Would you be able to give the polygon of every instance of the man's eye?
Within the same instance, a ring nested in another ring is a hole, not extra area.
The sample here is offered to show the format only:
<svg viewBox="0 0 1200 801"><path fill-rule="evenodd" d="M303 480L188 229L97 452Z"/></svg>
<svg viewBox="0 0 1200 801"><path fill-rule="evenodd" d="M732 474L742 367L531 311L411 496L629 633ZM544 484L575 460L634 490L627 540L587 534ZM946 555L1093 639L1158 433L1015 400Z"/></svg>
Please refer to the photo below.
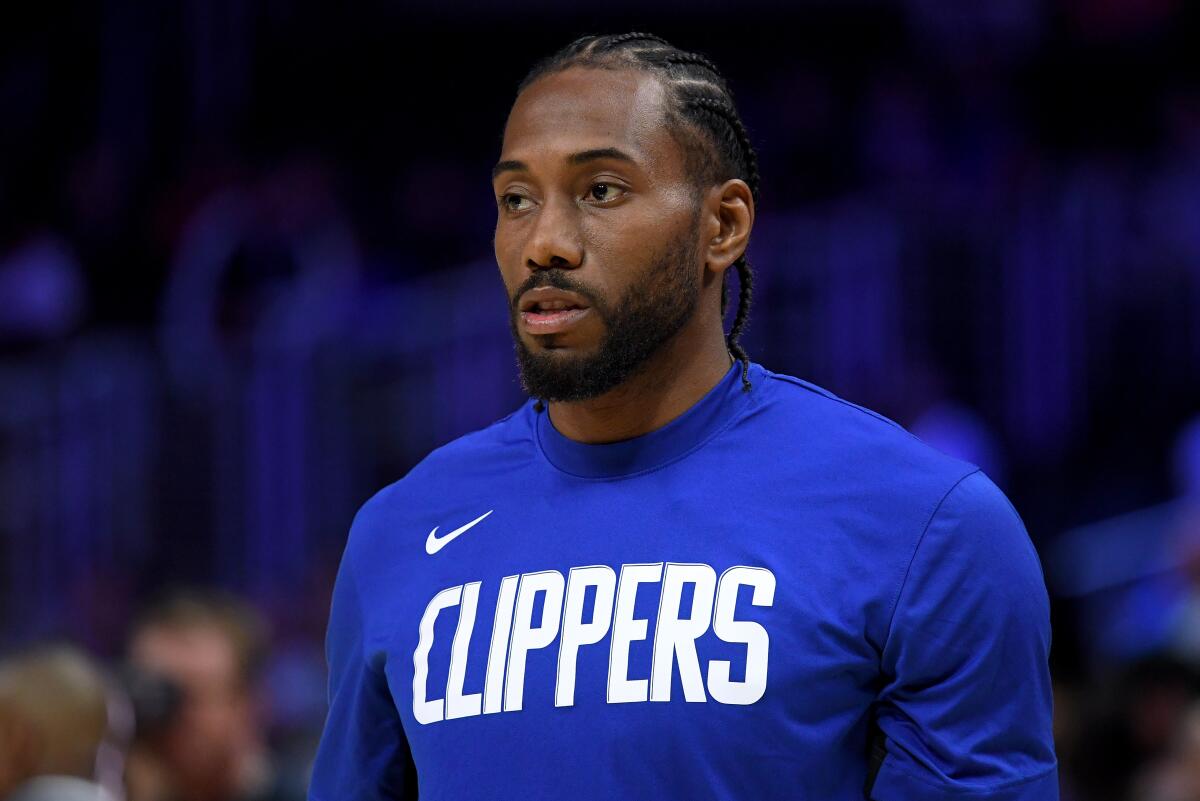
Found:
<svg viewBox="0 0 1200 801"><path fill-rule="evenodd" d="M500 199L501 205L509 211L516 212L526 210L529 199L521 195L511 193L502 195Z"/></svg>
<svg viewBox="0 0 1200 801"><path fill-rule="evenodd" d="M615 185L604 182L597 182L591 186L588 192L588 197L601 203L613 201L621 196L622 189Z"/></svg>

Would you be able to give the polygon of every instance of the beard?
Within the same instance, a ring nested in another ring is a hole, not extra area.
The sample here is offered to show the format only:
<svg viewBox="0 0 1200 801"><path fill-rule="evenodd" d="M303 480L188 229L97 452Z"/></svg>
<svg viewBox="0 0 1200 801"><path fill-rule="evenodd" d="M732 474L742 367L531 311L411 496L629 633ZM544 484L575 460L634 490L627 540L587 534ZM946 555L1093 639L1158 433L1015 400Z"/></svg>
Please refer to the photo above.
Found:
<svg viewBox="0 0 1200 801"><path fill-rule="evenodd" d="M510 321L522 387L533 397L556 402L582 401L603 395L636 375L649 361L692 317L699 303L700 289L696 235L698 218L696 214L689 229L649 260L620 298L614 300L576 281L568 269L544 269L533 274L513 294L510 310ZM575 292L585 298L603 323L605 334L593 353L567 356L550 349L535 352L520 338L518 300L524 292L543 285Z"/></svg>

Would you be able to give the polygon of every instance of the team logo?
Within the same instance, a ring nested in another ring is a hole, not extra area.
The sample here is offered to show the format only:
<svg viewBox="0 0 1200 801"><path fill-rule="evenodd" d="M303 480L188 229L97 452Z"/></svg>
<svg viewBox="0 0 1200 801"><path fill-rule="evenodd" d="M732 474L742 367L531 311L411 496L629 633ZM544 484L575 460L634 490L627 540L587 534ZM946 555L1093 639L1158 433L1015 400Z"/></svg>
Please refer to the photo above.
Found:
<svg viewBox="0 0 1200 801"><path fill-rule="evenodd" d="M607 647L609 652L606 698L608 704L671 700L673 670L678 669L685 701L749 705L763 697L767 687L769 634L760 623L737 618L738 588L749 587L751 606L771 607L777 582L773 573L762 567L732 566L719 575L710 565L699 563L622 564L619 574L607 565L573 567L567 576L553 569L505 577L500 581L482 693L464 693L468 654L483 582L472 582L443 589L429 601L419 625L419 640L414 654L413 714L420 724L483 714L521 711L523 704L526 664L529 652L550 647L557 641L558 653L554 706L573 706L576 693L576 667L580 648ZM429 659L438 614L458 608L445 698L428 698ZM630 644L647 638L649 620L633 616L639 586L660 584L649 679L629 679ZM713 659L702 665L695 642L710 629L722 641L746 646L744 678L732 680L730 661ZM584 621L585 595L594 592L592 619ZM691 590L690 610L680 609L688 584ZM534 610L541 600L541 620L534 626Z"/></svg>

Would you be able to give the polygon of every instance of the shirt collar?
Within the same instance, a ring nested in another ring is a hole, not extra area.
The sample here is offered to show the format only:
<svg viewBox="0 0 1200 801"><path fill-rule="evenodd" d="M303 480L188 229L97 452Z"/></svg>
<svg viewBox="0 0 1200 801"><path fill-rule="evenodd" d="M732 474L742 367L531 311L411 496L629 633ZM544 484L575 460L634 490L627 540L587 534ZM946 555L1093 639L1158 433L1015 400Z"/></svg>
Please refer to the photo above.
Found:
<svg viewBox="0 0 1200 801"><path fill-rule="evenodd" d="M741 379L742 364L735 361L720 382L682 414L662 427L640 436L612 443L590 444L575 441L560 433L554 426L547 410L536 414L533 426L539 448L550 463L560 471L584 478L614 478L625 477L655 469L680 458L698 448L727 426L762 392L763 368L751 362L749 376L753 389L748 392L744 390Z"/></svg>

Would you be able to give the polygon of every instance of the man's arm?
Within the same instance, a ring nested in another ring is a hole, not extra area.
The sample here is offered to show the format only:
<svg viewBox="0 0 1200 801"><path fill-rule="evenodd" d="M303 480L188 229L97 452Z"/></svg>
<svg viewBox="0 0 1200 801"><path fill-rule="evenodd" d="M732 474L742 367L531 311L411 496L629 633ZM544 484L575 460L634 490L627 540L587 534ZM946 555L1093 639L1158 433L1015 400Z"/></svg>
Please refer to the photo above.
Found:
<svg viewBox="0 0 1200 801"><path fill-rule="evenodd" d="M998 488L980 471L963 478L940 502L919 542L895 605L881 664L888 680L880 694L875 715L885 752L867 796L875 801L940 801L986 798L990 801L1053 801L1058 798L1057 771L1051 728L1051 685L1047 661L1050 645L1049 606L1040 564L1021 520Z"/></svg>
<svg viewBox="0 0 1200 801"><path fill-rule="evenodd" d="M328 715L314 765L309 791L309 801L374 801L378 799L415 799L415 775L402 726L384 675L382 657L371 659L364 644L362 607L348 552L343 559L335 585L326 642L327 658L330 670Z"/></svg>

